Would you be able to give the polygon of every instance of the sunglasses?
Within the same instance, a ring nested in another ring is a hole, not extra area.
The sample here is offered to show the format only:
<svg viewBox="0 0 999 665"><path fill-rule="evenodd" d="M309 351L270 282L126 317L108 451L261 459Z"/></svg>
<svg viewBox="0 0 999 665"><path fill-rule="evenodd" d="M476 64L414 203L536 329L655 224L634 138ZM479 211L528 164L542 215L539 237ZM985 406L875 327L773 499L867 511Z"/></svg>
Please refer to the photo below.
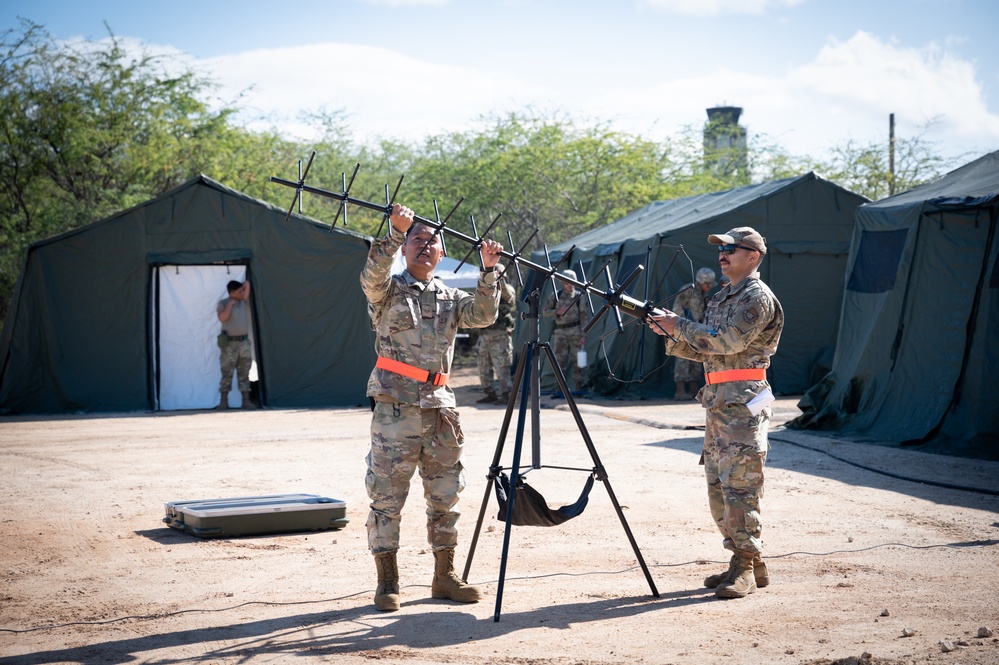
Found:
<svg viewBox="0 0 999 665"><path fill-rule="evenodd" d="M734 254L737 249L743 249L749 251L759 251L752 248L740 245L730 244L724 244L718 246L719 253L730 255Z"/></svg>

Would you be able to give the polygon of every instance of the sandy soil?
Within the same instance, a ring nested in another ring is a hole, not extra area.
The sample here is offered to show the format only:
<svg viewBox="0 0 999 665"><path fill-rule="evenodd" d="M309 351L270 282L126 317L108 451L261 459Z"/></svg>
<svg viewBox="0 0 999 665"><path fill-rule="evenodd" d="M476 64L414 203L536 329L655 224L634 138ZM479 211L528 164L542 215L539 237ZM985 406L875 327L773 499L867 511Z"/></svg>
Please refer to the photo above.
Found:
<svg viewBox="0 0 999 665"><path fill-rule="evenodd" d="M698 459L703 413L692 403L579 401L584 423L608 475L608 486L597 482L585 514L556 528L512 527L501 602L497 602L504 530L486 480L505 409L478 405L471 369L456 377L466 438L467 489L462 496L458 571L464 567L484 494L489 502L468 578L487 593L483 603L463 605L429 599L432 559L425 542L422 494L417 484L404 514L400 564L404 604L398 613L379 613L370 604L376 576L364 533L366 502L363 480L369 413L366 409L171 413L0 419L0 539L0 663L407 663L508 663L522 665L641 663L999 663L998 637L977 635L999 628L999 463L952 458L812 436L779 427L797 413L794 398L778 401L768 469L764 533L772 584L745 599L722 601L701 586L705 576L723 569L727 558L708 514ZM346 500L349 523L343 530L220 539L197 538L163 524L166 502L301 492ZM542 465L527 477L554 507L575 500L586 475L594 463L566 403L545 400L540 429ZM648 584L609 497L614 492L653 580ZM511 464L513 436L503 445L501 461Z"/></svg>

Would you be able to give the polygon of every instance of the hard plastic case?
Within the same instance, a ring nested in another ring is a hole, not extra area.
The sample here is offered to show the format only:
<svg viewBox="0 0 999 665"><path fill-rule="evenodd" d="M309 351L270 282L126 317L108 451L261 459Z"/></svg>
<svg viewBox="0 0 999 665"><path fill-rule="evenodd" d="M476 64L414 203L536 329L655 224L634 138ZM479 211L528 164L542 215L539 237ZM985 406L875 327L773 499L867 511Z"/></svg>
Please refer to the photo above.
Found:
<svg viewBox="0 0 999 665"><path fill-rule="evenodd" d="M346 502L312 494L285 494L277 495L165 502L166 514L163 521L169 526L199 537L223 537L307 531L336 530L343 528L349 521L346 517Z"/></svg>

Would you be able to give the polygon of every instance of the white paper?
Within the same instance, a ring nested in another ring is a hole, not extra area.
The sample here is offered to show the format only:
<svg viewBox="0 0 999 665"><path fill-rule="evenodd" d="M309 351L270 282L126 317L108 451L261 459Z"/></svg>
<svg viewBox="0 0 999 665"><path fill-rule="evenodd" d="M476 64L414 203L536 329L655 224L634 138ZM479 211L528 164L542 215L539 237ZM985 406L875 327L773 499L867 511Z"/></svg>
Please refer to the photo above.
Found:
<svg viewBox="0 0 999 665"><path fill-rule="evenodd" d="M764 408L775 401L775 397L769 388L766 388L746 404L747 407L754 416L759 414Z"/></svg>

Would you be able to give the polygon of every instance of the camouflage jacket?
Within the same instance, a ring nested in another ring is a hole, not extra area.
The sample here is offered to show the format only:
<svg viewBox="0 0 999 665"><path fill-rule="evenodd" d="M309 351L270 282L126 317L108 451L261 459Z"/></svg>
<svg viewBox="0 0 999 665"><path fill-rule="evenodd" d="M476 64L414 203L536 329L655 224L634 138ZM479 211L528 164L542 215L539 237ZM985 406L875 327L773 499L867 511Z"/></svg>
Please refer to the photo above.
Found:
<svg viewBox="0 0 999 665"><path fill-rule="evenodd" d="M498 309L498 314L495 322L485 328L482 332L503 332L508 334L513 333L516 324L517 308L516 298L517 298L516 290L504 280L499 280L499 287L500 297Z"/></svg>
<svg viewBox="0 0 999 665"><path fill-rule="evenodd" d="M781 305L771 290L759 279L759 273L753 273L738 284L722 288L709 302L703 324L685 318L677 321L674 334L678 341L674 343L667 338L666 346L675 356L703 362L706 373L735 369L766 368L770 366L770 357L776 352L784 323L784 315ZM745 404L770 385L765 381L733 381L705 386L701 394L701 403L706 408L731 404Z"/></svg>
<svg viewBox="0 0 999 665"><path fill-rule="evenodd" d="M578 332L589 322L590 316L585 295L577 300L573 306L561 315L557 315L557 308L573 302L580 293L574 287L568 295L563 289L559 291L559 301L555 300L554 293L548 295L542 313L544 317L555 318L554 329L558 330L571 329Z"/></svg>
<svg viewBox="0 0 999 665"><path fill-rule="evenodd" d="M672 311L685 318L703 323L703 317L711 296L700 288L698 283L687 285L691 287L681 293L675 298Z"/></svg>
<svg viewBox="0 0 999 665"><path fill-rule="evenodd" d="M497 315L499 295L495 273L481 273L474 296L456 288L448 287L436 276L426 283L418 281L407 270L398 275L391 275L394 254L405 241L405 235L391 228L389 234L372 245L360 277L361 286L368 303L368 310L375 336L376 354L433 372L450 373L454 350L454 340L458 327L481 328L493 323ZM429 408L452 407L456 405L453 390L447 386L436 387L426 382L420 382L386 370L373 368L367 387L367 396L388 395L403 403Z"/></svg>

